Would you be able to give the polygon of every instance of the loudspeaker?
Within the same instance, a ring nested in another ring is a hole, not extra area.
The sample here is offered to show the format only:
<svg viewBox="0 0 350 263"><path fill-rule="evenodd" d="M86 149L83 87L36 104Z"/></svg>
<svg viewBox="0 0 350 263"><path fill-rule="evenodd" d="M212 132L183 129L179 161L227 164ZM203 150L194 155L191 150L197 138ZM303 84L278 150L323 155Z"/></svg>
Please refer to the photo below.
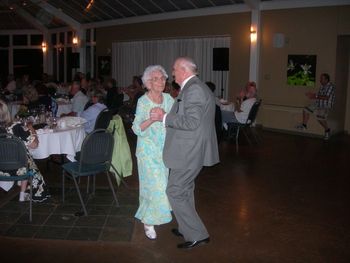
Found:
<svg viewBox="0 0 350 263"><path fill-rule="evenodd" d="M70 59L70 63L73 69L74 68L79 68L80 66L79 55L81 54L77 53L71 53Z"/></svg>
<svg viewBox="0 0 350 263"><path fill-rule="evenodd" d="M213 48L213 71L228 71L229 69L229 48Z"/></svg>

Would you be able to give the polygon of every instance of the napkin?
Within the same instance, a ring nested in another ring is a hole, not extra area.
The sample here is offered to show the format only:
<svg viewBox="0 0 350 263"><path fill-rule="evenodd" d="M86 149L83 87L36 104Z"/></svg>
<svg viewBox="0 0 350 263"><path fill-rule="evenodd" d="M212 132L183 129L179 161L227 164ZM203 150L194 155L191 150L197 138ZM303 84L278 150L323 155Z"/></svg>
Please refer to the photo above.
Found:
<svg viewBox="0 0 350 263"><path fill-rule="evenodd" d="M69 127L76 127L80 126L85 123L87 122L84 118L78 117L74 117L66 116L68 117L63 117L58 120L58 124L59 128L61 126L60 124L61 122L65 122L66 125L64 126Z"/></svg>

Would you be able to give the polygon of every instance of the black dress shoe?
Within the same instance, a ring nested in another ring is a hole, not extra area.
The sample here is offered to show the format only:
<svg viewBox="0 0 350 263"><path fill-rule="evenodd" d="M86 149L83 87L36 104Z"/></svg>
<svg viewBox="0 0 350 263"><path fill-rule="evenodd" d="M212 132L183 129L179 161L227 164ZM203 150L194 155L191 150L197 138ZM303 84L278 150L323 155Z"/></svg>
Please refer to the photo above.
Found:
<svg viewBox="0 0 350 263"><path fill-rule="evenodd" d="M189 249L199 245L209 243L210 239L209 237L207 238L202 240L196 241L188 241L184 243L178 244L177 247L183 249Z"/></svg>
<svg viewBox="0 0 350 263"><path fill-rule="evenodd" d="M183 237L183 234L180 232L179 231L177 228L173 228L172 230L171 228L171 231L174 235L179 237Z"/></svg>

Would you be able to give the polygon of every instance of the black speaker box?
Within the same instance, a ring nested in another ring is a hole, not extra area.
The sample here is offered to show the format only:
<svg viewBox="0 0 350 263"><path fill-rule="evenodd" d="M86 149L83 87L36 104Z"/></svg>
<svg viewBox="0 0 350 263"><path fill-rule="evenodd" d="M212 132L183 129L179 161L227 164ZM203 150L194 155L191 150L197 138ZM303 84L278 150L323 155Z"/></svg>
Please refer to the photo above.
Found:
<svg viewBox="0 0 350 263"><path fill-rule="evenodd" d="M229 69L229 48L213 48L213 70L216 71L228 71Z"/></svg>

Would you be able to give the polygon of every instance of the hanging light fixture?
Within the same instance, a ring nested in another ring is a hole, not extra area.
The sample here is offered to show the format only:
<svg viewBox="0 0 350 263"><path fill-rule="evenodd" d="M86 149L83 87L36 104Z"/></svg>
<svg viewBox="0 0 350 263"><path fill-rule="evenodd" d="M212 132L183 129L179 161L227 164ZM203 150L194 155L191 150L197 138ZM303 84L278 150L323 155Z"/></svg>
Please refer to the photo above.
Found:
<svg viewBox="0 0 350 263"><path fill-rule="evenodd" d="M90 0L85 9L86 12L89 11L94 3L94 0Z"/></svg>

